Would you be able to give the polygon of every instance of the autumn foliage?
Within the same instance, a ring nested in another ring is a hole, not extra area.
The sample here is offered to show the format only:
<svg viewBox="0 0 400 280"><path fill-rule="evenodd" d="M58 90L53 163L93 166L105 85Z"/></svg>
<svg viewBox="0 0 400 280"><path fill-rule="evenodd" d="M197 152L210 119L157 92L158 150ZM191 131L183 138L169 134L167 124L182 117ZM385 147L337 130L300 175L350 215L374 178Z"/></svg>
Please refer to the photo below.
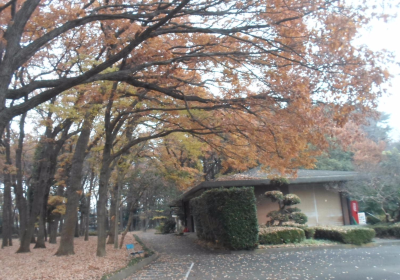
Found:
<svg viewBox="0 0 400 280"><path fill-rule="evenodd" d="M151 172L153 179L162 177L162 186L176 185L181 191L217 170L224 172L237 171L260 165L284 173L300 167L309 168L314 166L315 156L328 146L325 138L352 121L357 125L375 108L377 98L384 93L384 84L391 77L383 65L390 59L385 53L373 53L364 46L356 47L352 44L358 30L372 19L366 6L350 6L341 1L309 0L240 1L190 0L159 2L155 1L91 0L77 1L13 0L0 2L0 129L4 142L14 142L14 149L22 149L25 139L23 125L13 139L6 134L13 130L8 124L21 114L20 123L24 125L26 115L41 137L42 150L33 145L41 156L32 171L44 189L32 184L31 193L39 192L31 202L20 192L20 203L36 205L29 218L30 236L38 216L43 214L43 205L53 201L47 196L51 193L67 198L66 215L73 229L78 206L87 204L81 189L97 190L98 245L97 256L105 256L106 228L107 202L111 196L113 212L126 202L134 212L142 195L156 193L147 183L139 186L129 182L129 174L137 174L138 181L149 182L147 175ZM72 232L64 227L63 240L69 244L60 254L73 254ZM118 202L119 195L129 196L129 201ZM26 236L23 251L29 251L29 241ZM137 166L150 165L147 173ZM56 167L47 175L45 166ZM27 182L20 173L19 182ZM15 153L15 163L22 156ZM11 154L5 163L14 158Z"/></svg>

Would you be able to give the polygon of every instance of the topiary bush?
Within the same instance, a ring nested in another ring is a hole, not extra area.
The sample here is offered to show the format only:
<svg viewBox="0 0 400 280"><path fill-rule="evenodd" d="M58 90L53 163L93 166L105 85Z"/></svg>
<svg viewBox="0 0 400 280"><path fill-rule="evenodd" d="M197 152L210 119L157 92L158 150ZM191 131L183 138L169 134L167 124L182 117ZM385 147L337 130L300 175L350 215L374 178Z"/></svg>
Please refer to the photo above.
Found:
<svg viewBox="0 0 400 280"><path fill-rule="evenodd" d="M201 196L190 200L191 207L195 222L197 235L199 239L210 241L232 250L251 249L256 248L258 241L258 225L256 213L256 201L254 193L254 188L250 187L244 188L227 188L215 189L204 192Z"/></svg>
<svg viewBox="0 0 400 280"><path fill-rule="evenodd" d="M366 243L371 242L375 235L375 231L369 228L341 227L315 227L315 233L314 238L319 239L327 239L341 242L347 244L351 244L360 245Z"/></svg>
<svg viewBox="0 0 400 280"><path fill-rule="evenodd" d="M259 232L259 243L262 244L276 245L279 244L297 243L303 241L305 238L305 233L302 229L294 227L260 227Z"/></svg>
<svg viewBox="0 0 400 280"><path fill-rule="evenodd" d="M269 191L265 193L266 197L271 199L274 202L278 202L279 210L271 211L267 215L271 220L267 222L267 226L274 226L277 222L279 227L284 223L289 221L293 221L299 224L305 224L308 220L307 216L303 213L299 213L302 211L296 207L289 207L300 203L301 201L297 195L293 194L289 194L283 195L283 193L279 191Z"/></svg>

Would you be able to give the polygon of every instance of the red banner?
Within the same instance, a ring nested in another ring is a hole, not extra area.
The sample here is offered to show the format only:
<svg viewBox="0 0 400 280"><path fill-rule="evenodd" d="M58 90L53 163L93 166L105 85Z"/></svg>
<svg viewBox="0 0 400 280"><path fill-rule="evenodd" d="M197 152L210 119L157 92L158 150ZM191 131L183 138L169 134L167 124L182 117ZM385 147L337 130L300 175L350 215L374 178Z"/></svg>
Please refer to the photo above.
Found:
<svg viewBox="0 0 400 280"><path fill-rule="evenodd" d="M351 203L350 204L352 220L357 224L359 224L358 213L359 209L358 202L354 200L353 200L349 202Z"/></svg>

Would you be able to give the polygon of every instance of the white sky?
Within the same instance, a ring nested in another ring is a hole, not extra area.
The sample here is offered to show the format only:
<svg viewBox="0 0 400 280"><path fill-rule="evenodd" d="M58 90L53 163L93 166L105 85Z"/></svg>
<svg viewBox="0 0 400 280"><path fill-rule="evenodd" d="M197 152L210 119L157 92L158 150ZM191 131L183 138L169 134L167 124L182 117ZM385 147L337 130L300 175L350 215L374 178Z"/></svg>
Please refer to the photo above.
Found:
<svg viewBox="0 0 400 280"><path fill-rule="evenodd" d="M387 23L374 21L370 29L365 31L359 41L362 43L367 45L371 50L376 51L384 49L395 53L397 62L400 62L400 38L399 34L400 26L400 17L391 20ZM380 99L378 109L379 111L389 113L390 117L388 124L392 129L391 136L392 140L396 141L400 141L400 68L399 64L388 65L389 72L394 76L391 82L392 86L389 90L390 95Z"/></svg>

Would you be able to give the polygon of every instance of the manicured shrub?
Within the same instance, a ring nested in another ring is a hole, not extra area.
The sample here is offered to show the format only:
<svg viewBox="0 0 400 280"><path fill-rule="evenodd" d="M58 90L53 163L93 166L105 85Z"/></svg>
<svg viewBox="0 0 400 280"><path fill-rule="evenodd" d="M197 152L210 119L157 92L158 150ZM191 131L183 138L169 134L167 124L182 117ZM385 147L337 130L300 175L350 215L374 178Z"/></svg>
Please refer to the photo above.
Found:
<svg viewBox="0 0 400 280"><path fill-rule="evenodd" d="M398 224L393 226L392 226L391 230L392 234L395 238L400 238L400 224Z"/></svg>
<svg viewBox="0 0 400 280"><path fill-rule="evenodd" d="M227 188L215 189L204 192L201 196L190 200L190 203L196 226L196 230L198 238L216 243L233 250L252 249L256 247L258 242L258 225L256 213L256 201L254 193L254 188L249 187L245 188Z"/></svg>
<svg viewBox="0 0 400 280"><path fill-rule="evenodd" d="M299 213L302 211L296 207L289 207L298 204L301 202L300 198L294 194L289 194L283 195L283 193L279 191L269 191L265 193L266 198L271 198L272 202L278 202L279 210L272 211L267 214L267 217L271 219L267 222L267 226L272 226L277 225L282 226L284 222L293 221L299 224L305 224L309 218L303 213Z"/></svg>
<svg viewBox="0 0 400 280"><path fill-rule="evenodd" d="M313 227L308 227L308 225L296 223L291 222L287 222L282 225L284 227L292 227L299 228L303 230L304 230L306 238L309 239L310 239L314 238L315 230L315 228Z"/></svg>
<svg viewBox="0 0 400 280"><path fill-rule="evenodd" d="M296 223L301 224L306 224L308 220L308 218L304 213L296 212L291 215L292 220Z"/></svg>
<svg viewBox="0 0 400 280"><path fill-rule="evenodd" d="M273 245L280 244L297 243L303 241L305 238L305 233L302 229L294 227L260 227L259 232L259 244L266 244Z"/></svg>
<svg viewBox="0 0 400 280"><path fill-rule="evenodd" d="M160 233L164 234L173 233L175 230L176 222L174 220L170 219L171 220L166 220L166 221L159 224L161 225L156 228Z"/></svg>
<svg viewBox="0 0 400 280"><path fill-rule="evenodd" d="M308 228L305 228L303 229L305 233L306 238L309 239L313 239L315 235L316 229L312 227Z"/></svg>
<svg viewBox="0 0 400 280"><path fill-rule="evenodd" d="M391 225L375 225L371 227L371 228L375 230L376 234L377 237L382 238L400 238L400 224L395 224Z"/></svg>
<svg viewBox="0 0 400 280"><path fill-rule="evenodd" d="M383 238L387 238L392 237L391 227L389 226L373 226L372 229L374 229L376 233L376 237Z"/></svg>
<svg viewBox="0 0 400 280"><path fill-rule="evenodd" d="M341 242L347 244L351 244L360 245L366 243L371 242L375 235L375 231L369 228L347 227L315 227L315 233L314 238L319 239L327 239Z"/></svg>

